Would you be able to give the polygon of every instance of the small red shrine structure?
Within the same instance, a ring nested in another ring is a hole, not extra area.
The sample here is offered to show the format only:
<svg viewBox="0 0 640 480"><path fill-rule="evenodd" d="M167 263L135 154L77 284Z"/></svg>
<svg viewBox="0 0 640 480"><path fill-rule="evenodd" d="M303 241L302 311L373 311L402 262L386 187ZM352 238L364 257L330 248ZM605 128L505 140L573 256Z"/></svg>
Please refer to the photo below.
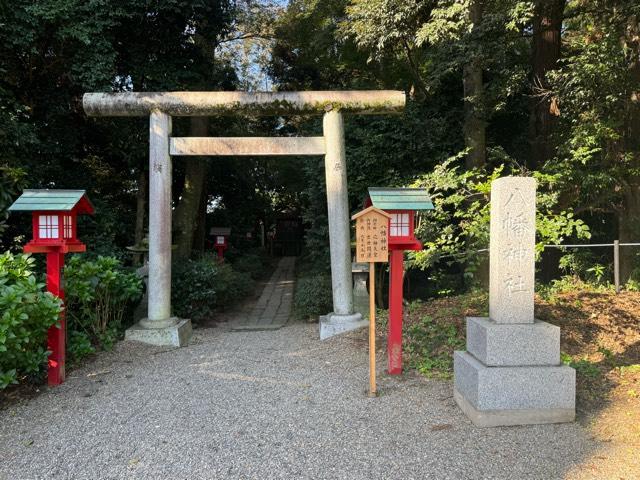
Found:
<svg viewBox="0 0 640 480"><path fill-rule="evenodd" d="M388 359L388 374L402 374L402 345L403 302L404 250L419 250L423 248L421 243L415 236L414 232L415 226L416 212L422 210L430 210L434 208L426 189L414 188L378 188L370 187L366 206L373 206L390 214L388 244L390 255L389 312L389 326L387 347Z"/></svg>
<svg viewBox="0 0 640 480"><path fill-rule="evenodd" d="M212 227L210 230L210 235L213 239L213 247L217 253L218 260L220 263L224 263L224 252L228 247L228 240L231 232L231 228L221 227Z"/></svg>
<svg viewBox="0 0 640 480"><path fill-rule="evenodd" d="M64 301L64 292L61 280L61 274L64 264L64 257L66 253L86 251L86 247L77 237L77 215L94 214L94 208L83 190L50 190L27 190L9 207L9 211L25 211L32 212L32 240L24 246L24 251L30 253L47 253L47 290ZM48 330L48 349L51 353L48 359L48 385L57 385L63 383L65 378L65 358L66 324L63 310L60 317L59 328L56 324Z"/></svg>

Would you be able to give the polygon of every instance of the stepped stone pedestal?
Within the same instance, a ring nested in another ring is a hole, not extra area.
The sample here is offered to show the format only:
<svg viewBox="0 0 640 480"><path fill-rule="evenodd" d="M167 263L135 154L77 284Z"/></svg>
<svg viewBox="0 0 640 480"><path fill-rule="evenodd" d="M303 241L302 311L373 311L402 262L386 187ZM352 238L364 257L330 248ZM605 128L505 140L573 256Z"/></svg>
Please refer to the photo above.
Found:
<svg viewBox="0 0 640 480"><path fill-rule="evenodd" d="M560 328L534 319L535 180L531 178L505 177L493 182L491 194L490 269L490 318L467 318L467 352L457 351L454 355L454 400L475 425L483 427L568 422L575 419L575 370L560 363Z"/></svg>

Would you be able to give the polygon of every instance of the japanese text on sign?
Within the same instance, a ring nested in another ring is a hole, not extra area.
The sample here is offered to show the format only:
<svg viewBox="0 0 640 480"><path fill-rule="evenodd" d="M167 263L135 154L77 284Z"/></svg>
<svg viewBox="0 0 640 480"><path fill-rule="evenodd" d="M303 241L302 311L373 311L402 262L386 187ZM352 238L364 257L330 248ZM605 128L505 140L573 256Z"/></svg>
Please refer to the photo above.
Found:
<svg viewBox="0 0 640 480"><path fill-rule="evenodd" d="M357 218L356 225L356 237L357 241L356 248L356 256L357 262L388 262L388 218L375 212L371 212Z"/></svg>

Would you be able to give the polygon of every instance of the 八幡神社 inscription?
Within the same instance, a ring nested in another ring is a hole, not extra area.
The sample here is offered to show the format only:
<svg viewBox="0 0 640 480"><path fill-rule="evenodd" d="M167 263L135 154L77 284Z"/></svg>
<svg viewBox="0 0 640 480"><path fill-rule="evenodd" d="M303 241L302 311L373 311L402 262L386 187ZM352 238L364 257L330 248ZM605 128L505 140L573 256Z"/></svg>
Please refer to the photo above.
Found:
<svg viewBox="0 0 640 480"><path fill-rule="evenodd" d="M499 323L533 323L534 264L535 246L535 182L534 178L518 177L503 177L493 182L491 194L490 268L490 318Z"/></svg>

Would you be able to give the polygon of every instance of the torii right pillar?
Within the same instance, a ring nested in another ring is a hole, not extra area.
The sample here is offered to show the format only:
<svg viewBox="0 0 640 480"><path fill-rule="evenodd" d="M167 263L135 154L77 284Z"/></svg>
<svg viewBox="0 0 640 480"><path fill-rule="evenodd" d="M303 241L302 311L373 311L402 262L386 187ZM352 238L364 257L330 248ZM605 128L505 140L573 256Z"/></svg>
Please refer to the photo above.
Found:
<svg viewBox="0 0 640 480"><path fill-rule="evenodd" d="M575 419L575 370L560 363L560 327L534 319L536 180L528 177L504 177L493 181L491 192L490 248L490 279L489 318L467 318L467 352L457 351L454 355L454 398L459 406L475 425L481 427L569 422Z"/></svg>

